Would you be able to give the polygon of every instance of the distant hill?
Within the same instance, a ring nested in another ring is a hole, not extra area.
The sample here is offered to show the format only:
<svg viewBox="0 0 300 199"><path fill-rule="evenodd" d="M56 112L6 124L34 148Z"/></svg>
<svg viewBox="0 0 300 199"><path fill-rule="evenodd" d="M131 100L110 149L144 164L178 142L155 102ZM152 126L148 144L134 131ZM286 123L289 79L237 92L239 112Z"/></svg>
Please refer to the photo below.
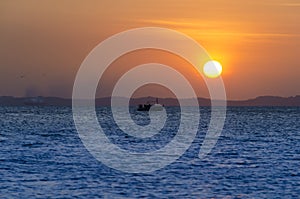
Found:
<svg viewBox="0 0 300 199"><path fill-rule="evenodd" d="M231 106L300 106L300 95L296 95L298 96L290 97L286 97L288 98L283 97L271 96L262 96L252 99L240 101L228 101L228 105Z"/></svg>
<svg viewBox="0 0 300 199"><path fill-rule="evenodd" d="M72 106L72 99L68 99L55 97L41 97L43 96L35 97L22 97L2 96L0 99L0 106ZM286 97L268 96L261 96L253 99L243 100L231 100L227 101L228 106L300 106L300 95L296 95L298 96L284 98ZM155 97L145 97L141 98L136 98L130 99L130 105L135 106L149 102L155 101ZM178 106L179 104L177 99L171 98L160 98L159 101L160 104L164 104L166 106ZM105 98L99 98L95 100L97 106L109 106L111 98L107 97ZM198 103L199 101L200 106L210 106L211 103L210 99L202 98L198 98ZM118 104L122 105L128 100L120 96L117 100ZM187 106L191 105L192 99L183 99L183 105Z"/></svg>

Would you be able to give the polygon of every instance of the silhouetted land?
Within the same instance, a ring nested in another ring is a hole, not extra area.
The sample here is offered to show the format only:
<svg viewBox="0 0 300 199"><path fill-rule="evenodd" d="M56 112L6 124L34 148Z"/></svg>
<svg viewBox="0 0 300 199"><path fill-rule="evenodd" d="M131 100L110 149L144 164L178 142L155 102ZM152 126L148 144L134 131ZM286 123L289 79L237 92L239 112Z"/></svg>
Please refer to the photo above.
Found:
<svg viewBox="0 0 300 199"><path fill-rule="evenodd" d="M72 106L72 99L68 99L55 97L20 97L2 96L0 99L0 106ZM228 106L300 106L300 95L296 95L298 96L284 98L286 97L268 96L261 96L253 99L243 100L228 100L227 103ZM150 101L154 101L156 99L153 97L145 97L141 98L134 98L130 100L130 105L135 106L146 103ZM171 98L160 98L158 103L168 106L178 106L179 104L177 99ZM100 98L96 99L96 106L110 106L110 97ZM210 99L202 98L198 98L198 103L199 101L200 106L210 106L211 103ZM191 105L191 99L183 99L183 105ZM118 100L122 105L126 100L125 98L119 97Z"/></svg>

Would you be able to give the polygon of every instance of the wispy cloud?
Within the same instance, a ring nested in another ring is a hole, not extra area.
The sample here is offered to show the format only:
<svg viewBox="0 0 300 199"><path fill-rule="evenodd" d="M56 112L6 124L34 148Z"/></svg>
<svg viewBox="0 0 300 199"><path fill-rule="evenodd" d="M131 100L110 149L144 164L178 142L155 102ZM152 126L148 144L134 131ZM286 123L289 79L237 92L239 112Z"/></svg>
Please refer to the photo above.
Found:
<svg viewBox="0 0 300 199"><path fill-rule="evenodd" d="M279 3L281 4L276 4L280 6L293 7L300 7L300 3Z"/></svg>
<svg viewBox="0 0 300 199"><path fill-rule="evenodd" d="M240 23L235 22L217 21L198 21L190 19L173 19L171 20L141 20L138 22L146 23L151 25L160 26L165 26L175 28L183 31L188 32L196 36L204 35L213 37L214 36L231 36L238 37L236 36L243 37L266 37L270 38L279 37L300 37L300 34L291 33L273 32L255 32L247 30L241 30Z"/></svg>
<svg viewBox="0 0 300 199"><path fill-rule="evenodd" d="M277 1L271 0L269 1L265 1L257 2L258 5L274 6L289 7L300 7L300 3L298 2L288 2L283 0L281 1Z"/></svg>
<svg viewBox="0 0 300 199"><path fill-rule="evenodd" d="M230 27L238 25L238 23L232 22L228 22L222 21L224 22L216 21L202 21L191 19L181 19L160 20L140 20L140 22L142 22L150 24L159 25L175 26L178 28L199 28L203 29L207 28L212 29L219 29L222 27Z"/></svg>

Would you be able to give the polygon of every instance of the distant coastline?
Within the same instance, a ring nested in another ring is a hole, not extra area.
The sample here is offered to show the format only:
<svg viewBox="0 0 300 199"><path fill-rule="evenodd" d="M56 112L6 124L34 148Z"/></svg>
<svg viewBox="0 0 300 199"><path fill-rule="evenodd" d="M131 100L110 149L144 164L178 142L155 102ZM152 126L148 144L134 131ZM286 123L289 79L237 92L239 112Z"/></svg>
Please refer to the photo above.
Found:
<svg viewBox="0 0 300 199"><path fill-rule="evenodd" d="M2 96L0 99L0 106L72 106L72 99L61 98L57 97L41 97L43 96L35 97L20 97L6 96ZM300 95L295 96L291 97L266 96L260 96L252 99L244 100L228 100L227 103L228 106L289 106L300 106ZM139 104L142 104L155 99L154 97L143 97L141 98L134 98L130 100L130 105L135 106ZM178 106L178 100L174 98L160 98L159 101L166 106ZM96 106L109 106L111 100L109 96L104 98L96 98ZM199 106L210 106L211 104L210 99L202 98L198 98ZM189 106L192 99L182 99L183 105ZM121 104L128 100L125 98L119 96L118 100ZM215 102L218 104L218 101Z"/></svg>

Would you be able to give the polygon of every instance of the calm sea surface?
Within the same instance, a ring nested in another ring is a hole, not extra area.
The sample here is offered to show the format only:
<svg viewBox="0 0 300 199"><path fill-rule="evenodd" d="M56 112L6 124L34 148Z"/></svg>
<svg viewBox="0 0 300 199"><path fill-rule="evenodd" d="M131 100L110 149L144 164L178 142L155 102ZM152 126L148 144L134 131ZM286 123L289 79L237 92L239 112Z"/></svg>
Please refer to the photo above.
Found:
<svg viewBox="0 0 300 199"><path fill-rule="evenodd" d="M223 132L212 152L205 159L199 160L198 155L210 118L210 109L201 107L201 119L197 136L192 145L180 159L165 168L149 174L128 174L110 168L95 159L86 149L80 139L75 128L70 107L0 107L0 198L300 198L300 108L269 108L259 107L245 108L229 107ZM167 107L168 120L161 134L151 139L138 140L120 131L113 121L108 108L97 108L98 119L110 140L124 149L135 151L150 151L159 149L171 141L178 127L178 122L180 118L180 109ZM139 125L145 125L150 122L148 115L131 110L132 117Z"/></svg>

